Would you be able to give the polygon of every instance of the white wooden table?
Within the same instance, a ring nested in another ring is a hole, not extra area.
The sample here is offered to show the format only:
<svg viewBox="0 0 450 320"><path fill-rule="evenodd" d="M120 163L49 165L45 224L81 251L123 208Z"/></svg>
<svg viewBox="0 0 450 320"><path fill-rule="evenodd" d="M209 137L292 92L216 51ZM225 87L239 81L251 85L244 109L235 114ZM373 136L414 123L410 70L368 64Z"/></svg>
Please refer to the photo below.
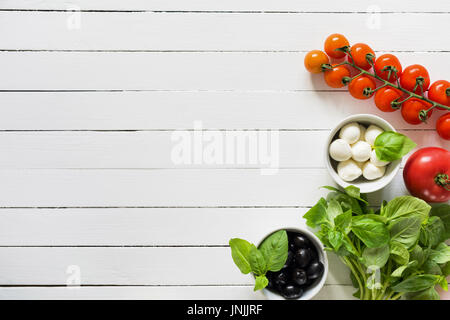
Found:
<svg viewBox="0 0 450 320"><path fill-rule="evenodd" d="M267 233L280 227L302 225L301 215L325 193L318 186L333 184L324 167L324 143L329 131L340 119L355 113L373 113L382 116L422 146L450 147L433 130L437 115L428 124L413 127L404 123L399 114L381 114L370 101L356 101L344 90L328 90L321 76L312 76L303 69L304 52L321 47L326 36L335 32L343 33L353 42L367 42L378 52L395 52L405 66L416 62L427 66L433 80L450 78L450 43L444 34L450 25L450 1L415 1L182 0L73 0L69 3L46 0L0 0L0 299L18 298L253 299L263 297L253 293L251 277L240 274L232 262L227 244L230 237L241 237L257 242ZM184 129L189 135L200 122L204 133L222 135L236 129L275 134L279 142L279 169L276 174L262 175L260 163L215 163L179 164L172 159L174 131ZM340 299L351 298L352 289L346 270L330 255L331 270L327 283L317 298ZM406 193L401 173L387 189L370 196L374 204ZM68 288L67 283L82 286Z"/></svg>

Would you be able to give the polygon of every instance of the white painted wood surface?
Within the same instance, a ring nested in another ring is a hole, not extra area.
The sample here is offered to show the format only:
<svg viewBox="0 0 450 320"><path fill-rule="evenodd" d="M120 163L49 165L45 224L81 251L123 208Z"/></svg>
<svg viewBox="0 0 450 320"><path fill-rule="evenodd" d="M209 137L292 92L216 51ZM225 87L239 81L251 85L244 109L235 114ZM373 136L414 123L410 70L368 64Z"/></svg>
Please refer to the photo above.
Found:
<svg viewBox="0 0 450 320"><path fill-rule="evenodd" d="M330 130L341 119L354 113L372 113L382 116L422 146L438 146L449 149L450 143L439 138L433 130L438 113L426 124L415 126L407 125L398 113L383 114L373 106L373 101L355 101L343 90L329 90L321 76L311 76L303 68L303 56L306 51L321 47L326 36L333 32L344 32L352 42L366 41L378 52L395 51L404 65L419 63L427 66L433 80L449 78L449 45L436 30L448 30L450 6L449 1L373 1L221 0L104 0L94 1L2 0L0 6L0 182L0 299L263 299L262 294L252 292L250 277L241 275L232 263L227 243L230 237L242 237L257 242L267 233L278 228L304 225L301 217L325 192L318 186L334 184L324 168L323 157L324 142ZM276 128L279 135L279 171L274 175L261 175L261 164L218 164L176 165L171 158L173 130L193 131L195 121L200 121L205 132L222 134L234 130L262 131ZM330 254L331 271L326 285L316 299L352 299L347 269ZM400 173L389 187L369 196L373 205L406 193ZM66 287L79 266L81 287Z"/></svg>

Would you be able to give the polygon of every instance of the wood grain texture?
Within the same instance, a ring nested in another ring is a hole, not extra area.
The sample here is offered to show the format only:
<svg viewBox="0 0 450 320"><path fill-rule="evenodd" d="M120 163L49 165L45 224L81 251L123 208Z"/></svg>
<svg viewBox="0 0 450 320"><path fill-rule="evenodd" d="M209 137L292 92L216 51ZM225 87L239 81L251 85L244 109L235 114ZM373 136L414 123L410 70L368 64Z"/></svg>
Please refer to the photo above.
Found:
<svg viewBox="0 0 450 320"><path fill-rule="evenodd" d="M418 20L416 13L359 14L295 13L263 13L161 13L149 12L123 13L75 12L0 12L0 27L5 33L0 39L0 49L69 50L183 50L193 51L206 50L259 51L284 50L309 51L315 48L322 48L324 40L330 33L330 25L339 25L339 32L347 36L351 43L366 41L377 51L433 51L450 50L450 44L435 36L436 30L446 29L450 14L422 14ZM413 33L420 33L420 38L415 37L408 41L401 41L410 38ZM395 30L395 36L385 37L391 30ZM34 28L23 28L22 25L30 25ZM426 37L427 41L420 41Z"/></svg>
<svg viewBox="0 0 450 320"><path fill-rule="evenodd" d="M113 170L109 169L52 170L48 169L6 169L0 170L0 181L1 207L130 207L203 206L312 206L327 192L319 186L334 185L333 181L325 169L280 169L275 175L261 175L260 169L215 169L211 170L195 169L138 170L128 169ZM378 192L370 194L371 205L380 205L382 200L389 200L396 196L406 193L401 170L390 185Z"/></svg>
<svg viewBox="0 0 450 320"><path fill-rule="evenodd" d="M99 0L95 1L85 0L72 0L68 3L48 0L3 0L0 4L0 8L5 9L26 9L73 10L77 7L83 10L123 10L127 11L134 10L195 11L237 11L241 10L254 12L263 11L275 11L290 12L294 11L305 12L371 12L375 11L386 12L446 12L450 11L450 6L447 0L434 0L429 2L425 2L418 0L409 0L407 8L402 1L379 0L374 3L369 1L351 0L346 0L344 3L332 1L309 1L285 0L274 1L270 0L229 0L225 1L221 0L173 0L169 1L165 0L128 0L124 2L120 0Z"/></svg>
<svg viewBox="0 0 450 320"><path fill-rule="evenodd" d="M305 71L303 64L304 53L286 52L282 53L202 52L88 52L0 52L0 90L155 90L197 90L279 91L306 90L329 90L321 75L312 75ZM441 61L448 59L450 52L440 52L438 53L402 53L397 55L405 65L416 63L426 65L433 79L446 78L446 71L441 65Z"/></svg>
<svg viewBox="0 0 450 320"><path fill-rule="evenodd" d="M18 299L54 299L58 300L65 299L105 299L109 300L124 299L143 300L150 299L154 300L177 299L200 300L256 300L265 299L264 295L259 292L253 292L252 286L248 285L242 286L189 286L185 287L175 286L163 286L151 287L141 286L125 287L121 286L85 287L0 287L0 299L5 299L9 300ZM352 295L354 288L348 285L325 285L324 290L323 288L313 300L338 300L355 299Z"/></svg>
<svg viewBox="0 0 450 320"><path fill-rule="evenodd" d="M0 159L0 168L43 168L47 169L62 168L108 168L159 169L172 168L176 169L187 168L268 168L272 164L282 168L325 168L325 153L329 131L265 131L261 130L239 131L183 131L183 139L178 136L179 132L169 131L106 132L0 132L0 143L4 154ZM450 142L442 139L433 131L401 131L418 144L416 149L428 146L433 146L450 149ZM268 162L256 152L254 161L247 155L241 163L236 156L241 145L246 149L264 148L271 157ZM223 145L226 149L221 157L210 161L206 158L199 164L194 163L194 154L199 150L204 156L212 145L217 153ZM172 155L182 141L190 141L191 148L184 148L182 154L186 154L191 161L180 163ZM202 144L195 144L196 136L201 133L203 137ZM235 160L227 163L226 159L230 154ZM402 163L406 162L406 156Z"/></svg>
<svg viewBox="0 0 450 320"><path fill-rule="evenodd" d="M324 142L329 131L340 119L355 113L379 114L422 146L434 145L449 149L449 143L437 138L434 128L438 113L426 125L412 126L405 124L398 113L384 115L373 106L373 101L356 101L344 90L329 90L321 75L311 76L303 68L305 51L320 47L334 25L353 42L366 41L380 54L384 51L395 51L404 66L419 62L427 67L433 81L447 78L446 62L450 51L449 43L435 34L436 29L447 30L450 2L441 0L426 3L414 0L405 3L385 0L373 2L349 0L344 3L332 1L262 0L127 0L74 0L69 3L44 0L2 0L0 6L0 145L0 299L264 299L261 293L252 293L252 277L241 274L233 264L227 244L231 237L246 238L256 243L268 233L279 228L305 226L301 216L326 192L318 186L334 184L323 165ZM193 129L194 121L201 121L205 132L223 132L228 129L280 129L280 169L275 175L262 175L259 165L203 165L191 166L175 165L170 157L173 129ZM348 270L330 253L330 274L317 299L353 299ZM400 173L385 190L369 195L373 205L407 193ZM66 288L68 266L80 266L82 288Z"/></svg>
<svg viewBox="0 0 450 320"><path fill-rule="evenodd" d="M201 121L203 129L284 129L303 130L316 129L325 130L333 128L338 121L355 113L370 113L383 117L398 129L417 130L434 129L436 120L443 112L435 112L427 124L409 125L404 121L399 112L385 113L376 108L372 99L364 101L354 99L345 91L307 92L247 92L237 91L229 92L210 91L206 92L192 91L188 92L172 91L143 91L139 92L0 92L0 130L152 130L193 129L195 121ZM319 74L316 80L319 84L322 79ZM430 132L431 137L436 135Z"/></svg>
<svg viewBox="0 0 450 320"><path fill-rule="evenodd" d="M34 248L2 247L0 251L0 257L2 261L0 265L0 285L66 285L69 277L74 274L75 266L79 272L81 285L168 285L250 285L255 282L251 275L243 275L232 261L230 248L224 247L183 247L107 248ZM326 283L331 284L340 284L351 285L348 269L334 254L329 254L330 271Z"/></svg>

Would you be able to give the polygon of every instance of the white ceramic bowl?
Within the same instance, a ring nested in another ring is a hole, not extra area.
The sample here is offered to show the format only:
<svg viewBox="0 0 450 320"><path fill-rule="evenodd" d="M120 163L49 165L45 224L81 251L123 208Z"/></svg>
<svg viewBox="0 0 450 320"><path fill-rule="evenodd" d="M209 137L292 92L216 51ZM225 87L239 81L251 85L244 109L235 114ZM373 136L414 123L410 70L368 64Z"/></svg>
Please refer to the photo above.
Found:
<svg viewBox="0 0 450 320"><path fill-rule="evenodd" d="M354 185L360 189L361 193L370 193L382 189L390 183L398 172L401 162L401 160L394 161L387 165L385 175L375 180L367 180L361 176L361 177L351 182L347 182L340 178L337 172L337 166L338 162L332 159L329 154L329 147L332 141L338 138L339 130L345 125L352 122L357 122L367 127L371 124L373 124L381 128L386 131L396 131L394 127L385 120L377 116L369 114L358 114L346 118L339 123L331 132L327 140L325 147L326 165L329 173L337 184L344 188L350 185Z"/></svg>
<svg viewBox="0 0 450 320"><path fill-rule="evenodd" d="M266 238L271 234L279 230L283 230L300 233L306 236L313 244L317 250L319 260L324 266L324 271L321 279L312 286L308 288L298 300L310 300L321 290L325 283L328 273L328 262L325 250L323 245L319 239L310 231L305 228L291 227L281 228L272 232L272 233L266 235L262 241L257 245L259 246L262 242ZM270 300L287 300L281 296L267 289L263 289L262 291L265 296Z"/></svg>

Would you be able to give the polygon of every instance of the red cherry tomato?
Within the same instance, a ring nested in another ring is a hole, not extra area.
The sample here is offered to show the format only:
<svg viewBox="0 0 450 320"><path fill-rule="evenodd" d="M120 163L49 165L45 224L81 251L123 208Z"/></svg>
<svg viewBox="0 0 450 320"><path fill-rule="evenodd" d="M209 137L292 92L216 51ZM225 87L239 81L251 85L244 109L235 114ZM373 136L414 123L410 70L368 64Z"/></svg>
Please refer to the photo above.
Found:
<svg viewBox="0 0 450 320"><path fill-rule="evenodd" d="M435 147L426 147L418 150L409 157L404 168L403 175L405 184L408 190L413 196L418 197L428 202L447 202L450 198L450 192L445 187L450 188L450 180L448 180L450 173L450 152L444 149Z"/></svg>
<svg viewBox="0 0 450 320"><path fill-rule="evenodd" d="M349 91L352 96L357 99L366 99L370 98L373 94L374 93L367 94L367 92L375 89L376 87L375 81L373 79L363 75L352 80L349 85L348 88Z"/></svg>
<svg viewBox="0 0 450 320"><path fill-rule="evenodd" d="M362 75L352 80L349 85L348 88L349 91L352 96L357 99L366 99L370 98L373 94L374 93L366 93L369 92L377 87L376 86L375 81L371 78L367 76Z"/></svg>
<svg viewBox="0 0 450 320"><path fill-rule="evenodd" d="M445 80L438 80L433 83L430 87L428 93L428 98L434 101L443 105L450 106L450 82L449 82ZM437 108L442 110L446 110L445 109L438 106Z"/></svg>
<svg viewBox="0 0 450 320"><path fill-rule="evenodd" d="M353 58L352 60L349 56L349 62L353 62L359 67L365 70L369 70L371 68L371 64L368 61L366 56L370 54L373 58L373 61L375 61L375 54L373 50L366 44L362 43L357 43L351 47L351 54Z"/></svg>
<svg viewBox="0 0 450 320"><path fill-rule="evenodd" d="M430 78L427 70L421 65L416 64L406 67L400 77L400 83L403 88L409 91L413 91L416 85L416 79L420 77L423 78L423 82L422 87L424 92L428 90L430 83ZM421 94L421 90L418 85L414 92L417 94Z"/></svg>
<svg viewBox="0 0 450 320"><path fill-rule="evenodd" d="M324 73L324 78L326 82L330 87L335 88L340 88L346 85L343 81L344 77L350 77L350 72L349 70L346 66L342 65L334 68L334 65L332 70L326 70Z"/></svg>
<svg viewBox="0 0 450 320"><path fill-rule="evenodd" d="M329 64L329 59L327 55L322 51L318 50L312 50L305 55L304 62L305 67L309 72L314 73L320 73L324 70L322 70L322 65L325 64Z"/></svg>
<svg viewBox="0 0 450 320"><path fill-rule="evenodd" d="M411 98L403 103L401 107L401 113L403 118L407 123L415 125L422 123L422 122L419 117L419 114L421 110L426 110L430 108L431 104L416 98ZM432 109L429 113L428 111L428 117L430 117L432 113Z"/></svg>
<svg viewBox="0 0 450 320"><path fill-rule="evenodd" d="M377 58L374 65L374 69L377 75L383 79L394 83L397 79L402 73L402 67L400 62L397 57L391 54L384 54ZM392 72L389 74L389 70Z"/></svg>
<svg viewBox="0 0 450 320"><path fill-rule="evenodd" d="M402 92L401 91L396 89L389 86L387 86L376 91L374 99L376 107L384 112L393 112L397 110L392 107L392 102L396 100L399 101L402 96Z"/></svg>
<svg viewBox="0 0 450 320"><path fill-rule="evenodd" d="M338 59L345 57L345 52L335 50L346 46L349 46L349 43L345 36L336 33L329 36L327 38L324 45L324 49L328 56Z"/></svg>
<svg viewBox="0 0 450 320"><path fill-rule="evenodd" d="M450 112L441 116L438 120L436 124L436 129L438 133L443 139L450 140Z"/></svg>

